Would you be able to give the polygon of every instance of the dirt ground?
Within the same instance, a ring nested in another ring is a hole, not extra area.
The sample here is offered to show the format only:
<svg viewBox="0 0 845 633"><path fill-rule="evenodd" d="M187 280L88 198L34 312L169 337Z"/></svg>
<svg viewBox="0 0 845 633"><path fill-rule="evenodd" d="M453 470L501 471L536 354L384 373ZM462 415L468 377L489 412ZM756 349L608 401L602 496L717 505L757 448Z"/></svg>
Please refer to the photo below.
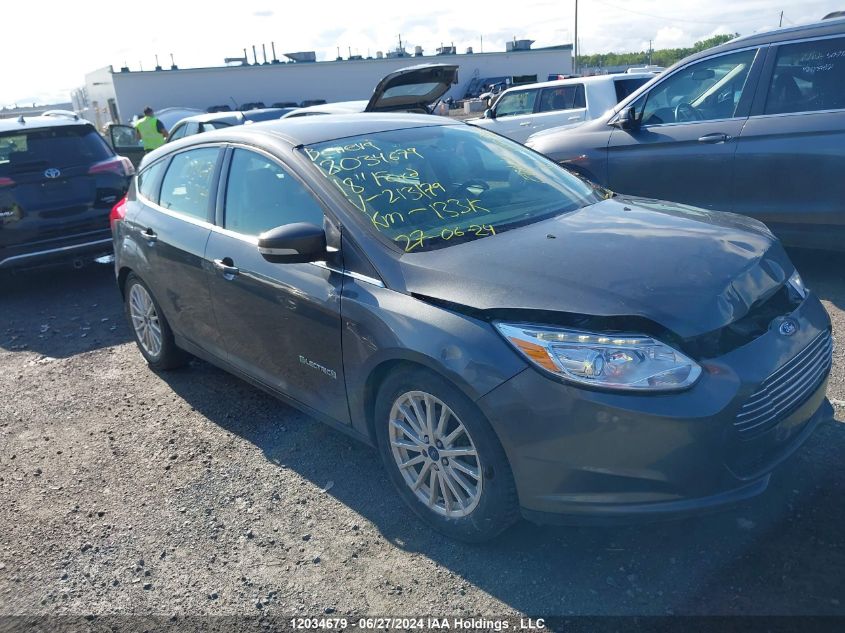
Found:
<svg viewBox="0 0 845 633"><path fill-rule="evenodd" d="M819 293L834 320L838 344L829 392L838 422L825 423L775 476L767 493L728 512L677 522L621 528L552 528L520 523L490 545L469 546L447 541L421 525L401 503L382 470L376 453L203 362L195 361L183 370L157 375L147 368L130 339L110 266L28 272L5 279L0 287L0 368L4 393L0 412L0 615L24 614L299 615L343 615L736 614L845 615L845 477L841 468L845 458L845 257L793 253L808 285Z"/></svg>

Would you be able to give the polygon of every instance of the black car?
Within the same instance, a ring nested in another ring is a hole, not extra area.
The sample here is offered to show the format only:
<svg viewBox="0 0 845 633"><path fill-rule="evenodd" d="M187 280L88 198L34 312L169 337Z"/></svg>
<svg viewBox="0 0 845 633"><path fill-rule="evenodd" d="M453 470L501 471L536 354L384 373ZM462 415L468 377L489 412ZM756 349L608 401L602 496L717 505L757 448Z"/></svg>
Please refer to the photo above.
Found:
<svg viewBox="0 0 845 633"><path fill-rule="evenodd" d="M110 210L126 193L134 168L126 158L117 156L92 125L73 116L58 115L0 119L0 269L32 266L64 259L81 262L85 259L112 252L108 219Z"/></svg>
<svg viewBox="0 0 845 633"><path fill-rule="evenodd" d="M671 67L602 117L570 129L549 129L530 136L526 144L595 182L616 191L749 215L766 223L787 245L845 251L845 104L845 19L840 18L743 37L691 56Z"/></svg>
<svg viewBox="0 0 845 633"><path fill-rule="evenodd" d="M204 358L377 448L400 494L425 521L452 537L475 540L492 537L522 514L537 522L662 517L713 508L765 491L771 470L800 446L818 423L833 416L825 395L832 354L831 323L818 298L807 289L780 244L762 224L746 217L621 196L591 186L535 152L495 134L436 116L374 113L310 117L220 130L178 141L147 155L127 200L114 210L116 275L142 356L157 371L182 365L188 353Z"/></svg>

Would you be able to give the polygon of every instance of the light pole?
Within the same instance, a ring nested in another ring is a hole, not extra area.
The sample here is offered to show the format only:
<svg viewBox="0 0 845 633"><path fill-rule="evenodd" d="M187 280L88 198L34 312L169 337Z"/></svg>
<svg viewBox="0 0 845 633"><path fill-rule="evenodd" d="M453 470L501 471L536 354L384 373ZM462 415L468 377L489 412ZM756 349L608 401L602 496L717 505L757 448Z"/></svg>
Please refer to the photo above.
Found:
<svg viewBox="0 0 845 633"><path fill-rule="evenodd" d="M573 68L573 74L577 74L578 66L578 0L575 0L575 11L574 34L574 39Z"/></svg>

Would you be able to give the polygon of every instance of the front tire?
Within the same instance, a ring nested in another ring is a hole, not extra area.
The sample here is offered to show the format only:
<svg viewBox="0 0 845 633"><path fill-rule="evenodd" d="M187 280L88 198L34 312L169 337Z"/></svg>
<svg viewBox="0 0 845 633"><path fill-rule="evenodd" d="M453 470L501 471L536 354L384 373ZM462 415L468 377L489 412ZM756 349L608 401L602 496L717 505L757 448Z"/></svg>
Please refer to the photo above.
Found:
<svg viewBox="0 0 845 633"><path fill-rule="evenodd" d="M188 357L186 353L176 346L172 331L151 291L143 281L133 273L130 273L126 280L124 291L126 316L140 352L151 368L158 371L177 368L186 364Z"/></svg>
<svg viewBox="0 0 845 633"><path fill-rule="evenodd" d="M376 436L384 464L399 493L414 512L433 528L451 538L468 542L478 542L492 539L518 519L518 503L512 472L501 444L481 411L457 388L439 375L418 368L404 368L390 375L379 388L375 409Z"/></svg>

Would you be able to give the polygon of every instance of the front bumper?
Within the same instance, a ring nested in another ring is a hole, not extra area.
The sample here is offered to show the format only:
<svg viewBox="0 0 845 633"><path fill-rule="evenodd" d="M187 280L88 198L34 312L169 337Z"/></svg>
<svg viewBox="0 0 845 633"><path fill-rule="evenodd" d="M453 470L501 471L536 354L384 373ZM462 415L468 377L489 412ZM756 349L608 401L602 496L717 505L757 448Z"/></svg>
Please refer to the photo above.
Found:
<svg viewBox="0 0 845 633"><path fill-rule="evenodd" d="M804 442L817 424L832 417L832 408L825 397L828 376L793 410L771 428L748 439L741 437L734 425L739 408L766 378L808 346L820 333L830 329L829 317L816 297L811 295L790 316L800 324L795 336L782 336L775 330L719 358L702 362L702 376L693 387L680 393L656 395L626 394L581 389L549 378L534 369L525 370L477 401L496 431L510 460L524 516L537 522L611 522L661 518L710 510L759 494L767 488L769 473Z"/></svg>

